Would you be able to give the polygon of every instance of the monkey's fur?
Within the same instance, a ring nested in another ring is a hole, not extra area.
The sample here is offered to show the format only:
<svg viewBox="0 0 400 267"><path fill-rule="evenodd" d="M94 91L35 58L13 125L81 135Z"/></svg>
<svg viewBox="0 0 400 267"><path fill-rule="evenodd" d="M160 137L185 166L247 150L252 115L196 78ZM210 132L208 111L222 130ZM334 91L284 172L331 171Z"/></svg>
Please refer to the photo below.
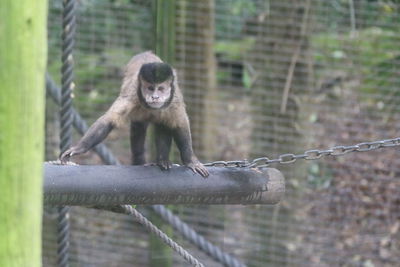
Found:
<svg viewBox="0 0 400 267"><path fill-rule="evenodd" d="M145 165L145 153L144 144L147 127L149 123L155 123L155 134L157 153L156 163L163 171L172 168L169 159L169 155L172 139L174 139L180 152L183 164L204 177L209 175L207 170L200 162L193 152L189 121L185 108L182 94L178 85L176 71L151 52L144 52L133 57L127 65L120 93L118 97L106 113L97 120L88 130L76 146L71 147L60 156L60 160L64 162L73 155L84 153L105 139L112 130L124 124L127 120L131 120L131 139L132 165Z"/></svg>

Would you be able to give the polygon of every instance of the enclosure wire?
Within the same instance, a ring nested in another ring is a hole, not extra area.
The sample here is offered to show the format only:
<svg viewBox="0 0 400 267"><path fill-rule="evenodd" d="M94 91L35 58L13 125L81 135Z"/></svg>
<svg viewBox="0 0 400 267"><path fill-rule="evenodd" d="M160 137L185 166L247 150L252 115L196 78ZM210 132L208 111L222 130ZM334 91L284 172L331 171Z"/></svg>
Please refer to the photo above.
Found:
<svg viewBox="0 0 400 267"><path fill-rule="evenodd" d="M72 142L72 123L73 119L72 108L72 91L74 86L73 79L73 58L72 54L74 45L75 29L75 0L63 0L62 26L63 30L62 35L62 55L61 84L62 82L61 97L60 124L60 152L62 153L68 149ZM70 234L69 211L69 206L58 207L58 235L57 239L58 245L57 253L58 257L57 262L58 266L63 267L69 266L69 238Z"/></svg>
<svg viewBox="0 0 400 267"><path fill-rule="evenodd" d="M228 161L216 161L204 164L210 166L260 168L267 167L271 164L286 164L293 163L299 159L310 160L316 160L326 156L340 156L354 152L367 152L378 149L399 146L400 144L400 137L390 139L380 140L369 142L365 142L347 146L337 146L323 150L314 149L308 150L301 154L283 154L273 159L266 157L257 158L250 161L246 160ZM168 209L162 205L156 205L152 208L162 218L171 225L179 232L191 242L211 257L227 266L246 266L230 255L221 251L219 248L207 241ZM121 165L118 161L107 148L105 145L101 144L94 148L106 164L112 164ZM46 89L58 105L60 102L60 90L55 84L49 75L46 75ZM77 111L73 109L74 117L74 125L82 135L87 129L87 124L81 117Z"/></svg>
<svg viewBox="0 0 400 267"><path fill-rule="evenodd" d="M247 266L229 254L224 252L219 248L208 241L187 224L182 221L178 216L172 214L170 210L163 205L153 206L154 212L158 214L163 220L170 224L180 233L201 250L203 251L216 261L221 263L225 266L232 267L242 267ZM105 163L110 164L120 165L120 162L113 156L111 151L103 144L100 144L95 147L96 154L97 153ZM54 81L49 74L46 74L46 89L49 94L56 103L60 105L60 90L56 85ZM87 124L76 110L72 108L74 114L74 121L73 123L76 129L82 134L87 131L88 127Z"/></svg>

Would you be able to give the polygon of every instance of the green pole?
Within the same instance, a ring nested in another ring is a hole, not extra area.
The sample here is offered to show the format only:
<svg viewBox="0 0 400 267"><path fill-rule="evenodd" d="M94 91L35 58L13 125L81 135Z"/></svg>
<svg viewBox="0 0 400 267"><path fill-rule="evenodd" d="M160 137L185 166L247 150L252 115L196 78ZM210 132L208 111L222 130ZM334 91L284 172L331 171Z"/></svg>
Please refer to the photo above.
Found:
<svg viewBox="0 0 400 267"><path fill-rule="evenodd" d="M154 29L155 38L154 51L162 60L170 64L174 65L175 53L175 0L153 0L153 7ZM152 234L151 233L149 242L150 250L150 266L156 267L160 266L169 267L173 267L173 259L172 250L162 242L159 238ZM170 236L173 234L173 230L171 226L164 224L161 218L156 214L152 214L150 218L152 222L156 224L160 229ZM153 146L151 150L154 158L155 152L155 147ZM151 138L154 134L153 131L150 132Z"/></svg>
<svg viewBox="0 0 400 267"><path fill-rule="evenodd" d="M28 0L0 0L0 34L1 38L0 47L0 197L0 266L28 266L32 267L41 266L41 229L42 207L42 166L44 154L44 100L45 72L47 53L47 12L48 4L47 0L32 1Z"/></svg>
<svg viewBox="0 0 400 267"><path fill-rule="evenodd" d="M155 36L155 41L154 48L157 55L163 60L171 64L174 64L175 54L175 34L176 12L176 7L175 0L154 0L153 3L154 28Z"/></svg>

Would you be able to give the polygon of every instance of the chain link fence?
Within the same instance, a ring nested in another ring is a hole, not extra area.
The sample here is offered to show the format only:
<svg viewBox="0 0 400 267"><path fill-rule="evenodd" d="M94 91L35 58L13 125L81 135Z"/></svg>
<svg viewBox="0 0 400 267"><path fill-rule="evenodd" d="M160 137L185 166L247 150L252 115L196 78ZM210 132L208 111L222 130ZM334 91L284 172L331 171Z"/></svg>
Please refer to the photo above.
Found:
<svg viewBox="0 0 400 267"><path fill-rule="evenodd" d="M297 160L291 164L273 166L283 171L287 179L287 193L283 202L275 206L171 206L171 210L210 241L250 266L395 266L400 260L400 190L398 150L390 146L390 139L399 137L400 75L400 2L396 0L297 0L215 0L193 1L175 0L174 62L191 121L195 152L203 162L220 161L242 162L264 157L290 162L297 156L311 157L345 152L336 147L341 146L347 151L367 148L353 145L378 140L387 141L370 145L389 147L362 153L350 153L341 157L328 156L312 161ZM74 106L89 124L103 114L118 95L124 66L135 53L154 49L156 40L154 29L155 14L153 1L129 0L79 0L78 4L76 45L74 50L76 87L74 91ZM151 235L129 216L74 206L71 210L71 266L187 266L186 262ZM49 5L49 49L48 72L60 86L61 48L61 23L62 1L50 0ZM46 160L53 160L59 156L59 121L57 105L48 97L46 109ZM54 266L56 261L56 218L51 209L45 209L43 232L43 266ZM222 266L187 241L146 207L137 207L207 266ZM123 164L130 164L129 126L111 133L105 143ZM92 151L73 159L79 164L101 164L101 159ZM74 143L80 137L76 133Z"/></svg>

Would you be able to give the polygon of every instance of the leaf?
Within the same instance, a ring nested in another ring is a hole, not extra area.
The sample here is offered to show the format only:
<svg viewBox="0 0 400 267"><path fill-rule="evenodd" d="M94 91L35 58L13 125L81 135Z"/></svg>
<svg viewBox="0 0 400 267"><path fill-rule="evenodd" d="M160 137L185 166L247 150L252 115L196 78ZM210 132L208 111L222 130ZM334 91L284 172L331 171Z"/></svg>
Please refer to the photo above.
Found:
<svg viewBox="0 0 400 267"><path fill-rule="evenodd" d="M251 88L253 82L252 81L251 75L250 75L249 71L245 68L243 71L243 77L242 75L243 79L242 77L244 87L249 89L250 88Z"/></svg>

